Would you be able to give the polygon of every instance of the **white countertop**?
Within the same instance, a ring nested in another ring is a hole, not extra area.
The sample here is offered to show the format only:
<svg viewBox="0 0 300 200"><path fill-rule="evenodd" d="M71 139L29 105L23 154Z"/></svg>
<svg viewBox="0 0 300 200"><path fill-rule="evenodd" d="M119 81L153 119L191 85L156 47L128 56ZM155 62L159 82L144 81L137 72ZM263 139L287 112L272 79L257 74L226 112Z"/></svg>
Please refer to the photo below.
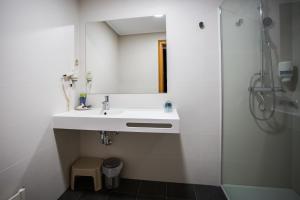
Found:
<svg viewBox="0 0 300 200"><path fill-rule="evenodd" d="M179 133L179 123L180 119L176 109L171 112L166 112L162 109L135 109L115 108L105 111L99 109L94 109L81 111L73 110L69 112L66 112L53 115L53 128L64 129L92 130L96 130L128 132L170 133ZM134 127L135 123L138 126ZM130 125L129 127L128 122Z"/></svg>

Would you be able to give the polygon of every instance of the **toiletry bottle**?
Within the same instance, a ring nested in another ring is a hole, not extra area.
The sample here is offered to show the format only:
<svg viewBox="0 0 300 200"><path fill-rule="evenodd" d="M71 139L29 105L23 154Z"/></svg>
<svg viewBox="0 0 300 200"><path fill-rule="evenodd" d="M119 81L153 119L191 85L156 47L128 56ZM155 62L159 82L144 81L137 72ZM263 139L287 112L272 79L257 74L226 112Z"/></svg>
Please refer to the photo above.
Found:
<svg viewBox="0 0 300 200"><path fill-rule="evenodd" d="M86 93L80 93L80 105L86 106L86 95L87 97Z"/></svg>
<svg viewBox="0 0 300 200"><path fill-rule="evenodd" d="M173 111L173 107L172 102L168 100L168 101L165 102L164 107L164 111L167 112L172 112Z"/></svg>

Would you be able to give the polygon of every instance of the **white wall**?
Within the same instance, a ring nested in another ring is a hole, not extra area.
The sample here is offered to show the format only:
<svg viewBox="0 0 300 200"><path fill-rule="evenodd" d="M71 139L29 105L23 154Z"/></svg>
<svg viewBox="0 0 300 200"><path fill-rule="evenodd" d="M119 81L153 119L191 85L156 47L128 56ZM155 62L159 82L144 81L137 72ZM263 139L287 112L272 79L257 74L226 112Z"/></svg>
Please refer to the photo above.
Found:
<svg viewBox="0 0 300 200"><path fill-rule="evenodd" d="M185 1L177 0L159 0L155 1L143 0L113 1L109 0L82 0L80 14L81 28L89 21L99 21L111 19L147 16L159 13L165 13L167 22L168 54L168 94L162 95L157 94L124 95L111 95L111 107L161 107L166 99L172 100L178 109L181 120L181 135L121 133L115 139L113 145L107 147L100 144L98 140L98 133L81 133L81 155L97 155L103 157L113 155L122 158L125 162L125 168L123 176L132 178L193 183L212 184L216 185L220 184L221 160L221 116L220 75L218 47L218 15L217 8L222 0L189 0ZM94 105L99 107L104 95L91 95L87 98ZM81 63L84 63L84 32L81 32ZM205 30L200 30L198 25L199 21L204 21L206 26ZM83 72L84 67L80 68Z"/></svg>
<svg viewBox="0 0 300 200"><path fill-rule="evenodd" d="M300 83L299 79L300 75L300 25L300 2L294 2L296 3L290 5L292 5L292 13L291 11L292 23L291 25L292 29L292 40L293 64L297 67L298 71L298 82L296 91L294 94L294 99L300 100ZM299 123L300 117L300 112L298 108L298 117L294 117L293 136L293 175L292 173L293 179L293 186L296 191L300 194L300 127Z"/></svg>
<svg viewBox="0 0 300 200"><path fill-rule="evenodd" d="M291 146L292 142L291 125L291 118L286 115L279 114L277 113L273 119L266 122L258 122L254 120L249 111L249 94L248 90L250 78L253 74L259 72L260 66L260 30L256 0L250 1L241 1L237 4L228 0L229 3L224 5L224 9L222 12L223 44L224 64L223 69L224 77L223 94L224 92L223 139L223 182L229 184L234 184L277 187L291 187L291 168L292 163ZM279 37L279 12L278 1L272 1L266 6L272 6L272 12L268 13L274 21L274 25L270 31L270 36L278 54L280 54L279 49L280 42ZM275 79L277 80L276 74L278 59L273 56L273 65ZM236 26L236 22L241 18L244 20L241 26Z"/></svg>
<svg viewBox="0 0 300 200"><path fill-rule="evenodd" d="M300 56L299 58L300 50L300 2L295 2L293 3L288 3L280 5L280 16L282 21L280 22L281 28L281 55L280 55L283 60L291 60L293 64L298 70L293 74L299 77L300 73L299 71L300 61ZM291 172L292 180L292 185L295 190L300 194L300 141L300 134L299 117L300 112L299 109L290 109L290 111L295 113L299 116L293 116L292 144L292 174ZM290 95L292 100L300 100L300 81L292 83L296 85L295 92L291 92Z"/></svg>
<svg viewBox="0 0 300 200"><path fill-rule="evenodd" d="M300 155L299 157L300 151L300 126L299 124L300 116L296 117L294 117L293 136L292 137L292 183L293 189L295 189L298 193L300 196Z"/></svg>
<svg viewBox="0 0 300 200"><path fill-rule="evenodd" d="M281 54L280 56L282 60L291 60L293 64L297 69L293 75L299 77L300 73L299 71L300 61L299 53L300 53L300 17L300 1L293 3L293 2L280 5L280 26L281 24L280 33L280 40ZM299 116L300 110L291 108L289 111L298 115L293 117L292 143L291 145L292 149L292 171L291 175L292 179L292 186L300 195L300 155L299 157L300 149L300 135ZM300 82L295 81L291 85L293 89L295 85L295 91L289 93L292 100L300 100ZM298 77L294 80L299 79Z"/></svg>
<svg viewBox="0 0 300 200"><path fill-rule="evenodd" d="M147 34L125 35L119 37L119 57L119 71L120 91L127 93L154 93L154 94L159 92L158 82L158 40L166 40L166 33L149 33Z"/></svg>
<svg viewBox="0 0 300 200"><path fill-rule="evenodd" d="M296 91L292 94L294 94L294 99L300 99L300 83L299 79L300 75L300 1L293 3L292 6L292 30L292 39L291 44L292 42L293 61L294 66L298 67L297 68L298 74L298 82ZM300 114L300 111L297 112Z"/></svg>
<svg viewBox="0 0 300 200"><path fill-rule="evenodd" d="M6 200L24 185L26 188L26 199L37 199L50 200L57 199L64 191L68 185L68 168L70 164L78 154L79 137L72 134L54 133L51 126L51 114L67 110L62 92L60 76L72 69L74 60L74 33L77 20L77 2L73 0L55 0L33 1L1 0L0 5L0 22L1 26L0 49L0 76L1 102L0 125L1 129L0 140L0 200Z"/></svg>
<svg viewBox="0 0 300 200"><path fill-rule="evenodd" d="M118 93L119 85L118 79L119 41L118 35L104 22L95 22L86 24L86 53L87 57L86 61L87 71L92 72L93 78L91 89L89 92L94 93L108 93L106 92Z"/></svg>

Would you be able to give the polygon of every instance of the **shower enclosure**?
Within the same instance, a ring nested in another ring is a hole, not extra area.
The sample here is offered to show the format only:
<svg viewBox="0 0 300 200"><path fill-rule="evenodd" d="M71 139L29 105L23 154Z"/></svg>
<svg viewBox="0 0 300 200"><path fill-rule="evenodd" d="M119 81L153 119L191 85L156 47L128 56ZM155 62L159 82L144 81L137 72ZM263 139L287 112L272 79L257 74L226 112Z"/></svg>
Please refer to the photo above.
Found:
<svg viewBox="0 0 300 200"><path fill-rule="evenodd" d="M230 200L300 200L300 109L298 103L300 99L300 84L298 80L300 63L300 0L224 0L220 8L220 24L222 48L223 109L223 136L222 177L223 189Z"/></svg>

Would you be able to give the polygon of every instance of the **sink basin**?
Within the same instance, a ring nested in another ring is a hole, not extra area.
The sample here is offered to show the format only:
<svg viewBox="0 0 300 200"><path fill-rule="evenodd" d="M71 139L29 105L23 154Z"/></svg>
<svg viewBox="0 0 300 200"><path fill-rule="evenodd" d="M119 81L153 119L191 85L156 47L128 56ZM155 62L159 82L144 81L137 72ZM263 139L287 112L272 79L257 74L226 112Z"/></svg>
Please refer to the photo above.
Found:
<svg viewBox="0 0 300 200"><path fill-rule="evenodd" d="M114 116L122 114L124 111L125 110L119 109L112 109L108 110L102 110L100 111L100 115L109 116Z"/></svg>
<svg viewBox="0 0 300 200"><path fill-rule="evenodd" d="M112 109L108 110L96 109L92 109L88 110L81 110L83 111L76 110L72 110L72 111L59 114L53 116L60 116L77 117L104 117L111 116L109 117L120 115L120 114L125 111L121 109Z"/></svg>
<svg viewBox="0 0 300 200"><path fill-rule="evenodd" d="M173 110L173 112L167 113L162 109L124 109L113 109L107 110L95 109L83 111L77 111L75 110L68 112L57 114L53 116L53 128L62 129L91 130L97 130L126 132L161 133L179 133L179 117L176 109Z"/></svg>

